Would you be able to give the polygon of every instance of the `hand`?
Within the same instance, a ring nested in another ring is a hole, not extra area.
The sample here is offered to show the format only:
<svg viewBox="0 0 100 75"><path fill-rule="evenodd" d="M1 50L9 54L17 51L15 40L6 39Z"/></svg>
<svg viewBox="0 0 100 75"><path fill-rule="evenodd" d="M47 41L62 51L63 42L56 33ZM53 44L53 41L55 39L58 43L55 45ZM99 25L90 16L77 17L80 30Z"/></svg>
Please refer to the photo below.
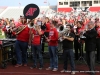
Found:
<svg viewBox="0 0 100 75"><path fill-rule="evenodd" d="M47 39L47 42L50 42L50 39Z"/></svg>
<svg viewBox="0 0 100 75"><path fill-rule="evenodd" d="M67 37L63 36L62 35L62 39L65 39Z"/></svg>
<svg viewBox="0 0 100 75"><path fill-rule="evenodd" d="M76 29L74 29L74 33L76 33Z"/></svg>

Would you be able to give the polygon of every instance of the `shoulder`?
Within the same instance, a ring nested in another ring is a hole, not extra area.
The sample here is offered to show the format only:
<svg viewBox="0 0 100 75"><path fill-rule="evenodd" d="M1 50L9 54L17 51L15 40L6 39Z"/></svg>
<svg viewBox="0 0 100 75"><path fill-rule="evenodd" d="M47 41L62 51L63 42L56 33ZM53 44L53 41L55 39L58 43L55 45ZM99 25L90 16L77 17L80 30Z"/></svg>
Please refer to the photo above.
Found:
<svg viewBox="0 0 100 75"><path fill-rule="evenodd" d="M58 32L57 28L52 29L57 32Z"/></svg>
<svg viewBox="0 0 100 75"><path fill-rule="evenodd" d="M92 29L91 30L91 31L95 31L96 33L96 29L94 28Z"/></svg>
<svg viewBox="0 0 100 75"><path fill-rule="evenodd" d="M46 25L50 25L49 21L47 24L46 22Z"/></svg>

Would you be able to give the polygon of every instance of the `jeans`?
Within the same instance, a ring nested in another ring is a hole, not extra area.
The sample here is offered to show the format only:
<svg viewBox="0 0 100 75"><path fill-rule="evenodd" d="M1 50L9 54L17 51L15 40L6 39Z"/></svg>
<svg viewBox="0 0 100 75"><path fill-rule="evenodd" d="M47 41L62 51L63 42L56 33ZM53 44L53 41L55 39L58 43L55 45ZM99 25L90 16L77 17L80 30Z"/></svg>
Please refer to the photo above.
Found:
<svg viewBox="0 0 100 75"><path fill-rule="evenodd" d="M33 55L31 56L33 56L33 60L34 66L37 66L37 56L38 54L40 65L40 67L43 67L43 61L42 50L42 46L40 45L32 45L32 51Z"/></svg>
<svg viewBox="0 0 100 75"><path fill-rule="evenodd" d="M66 70L67 70L68 64L68 59L69 57L71 67L71 71L75 71L75 67L74 56L73 49L67 49L69 50L65 50L64 49L63 54L64 66L62 67Z"/></svg>
<svg viewBox="0 0 100 75"><path fill-rule="evenodd" d="M17 64L23 64L21 63L26 64L27 64L27 53L28 43L26 42L21 41L17 40L16 39L15 46L15 51L17 60Z"/></svg>
<svg viewBox="0 0 100 75"><path fill-rule="evenodd" d="M53 68L58 68L58 51L57 46L49 46L49 50L50 60L50 67Z"/></svg>

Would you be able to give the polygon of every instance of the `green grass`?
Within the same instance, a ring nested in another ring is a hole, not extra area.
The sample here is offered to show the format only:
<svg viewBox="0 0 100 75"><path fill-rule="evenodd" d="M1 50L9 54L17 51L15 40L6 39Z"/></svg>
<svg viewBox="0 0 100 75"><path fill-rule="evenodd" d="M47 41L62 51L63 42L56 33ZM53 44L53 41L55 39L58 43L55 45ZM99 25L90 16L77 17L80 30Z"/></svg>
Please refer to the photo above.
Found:
<svg viewBox="0 0 100 75"><path fill-rule="evenodd" d="M6 37L4 35L0 35L0 39L4 39Z"/></svg>
<svg viewBox="0 0 100 75"><path fill-rule="evenodd" d="M3 36L0 30L0 39L4 39L5 37L5 33Z"/></svg>

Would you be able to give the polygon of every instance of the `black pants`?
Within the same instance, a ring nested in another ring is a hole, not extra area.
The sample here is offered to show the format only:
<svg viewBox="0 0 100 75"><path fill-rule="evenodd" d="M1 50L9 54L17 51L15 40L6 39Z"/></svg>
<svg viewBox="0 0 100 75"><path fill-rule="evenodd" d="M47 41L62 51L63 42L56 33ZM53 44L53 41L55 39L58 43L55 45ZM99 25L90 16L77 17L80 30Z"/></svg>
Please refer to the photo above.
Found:
<svg viewBox="0 0 100 75"><path fill-rule="evenodd" d="M83 44L80 42L79 44L78 40L75 40L74 43L75 55L75 59L78 60L80 56L83 56ZM78 49L80 53L79 55L78 53Z"/></svg>
<svg viewBox="0 0 100 75"><path fill-rule="evenodd" d="M87 63L89 67L89 69L91 71L91 73L94 73L95 70L95 51L86 51L86 60L87 60ZM91 74L92 75L92 74ZM93 75L94 75L94 74Z"/></svg>
<svg viewBox="0 0 100 75"><path fill-rule="evenodd" d="M42 37L42 53L44 53L44 49L45 43L45 37Z"/></svg>
<svg viewBox="0 0 100 75"><path fill-rule="evenodd" d="M49 36L49 32L45 32L42 38L42 53L44 53L44 48L46 39L45 36L48 37Z"/></svg>
<svg viewBox="0 0 100 75"><path fill-rule="evenodd" d="M97 55L97 61L100 61L100 38L98 38L96 39L96 43Z"/></svg>

